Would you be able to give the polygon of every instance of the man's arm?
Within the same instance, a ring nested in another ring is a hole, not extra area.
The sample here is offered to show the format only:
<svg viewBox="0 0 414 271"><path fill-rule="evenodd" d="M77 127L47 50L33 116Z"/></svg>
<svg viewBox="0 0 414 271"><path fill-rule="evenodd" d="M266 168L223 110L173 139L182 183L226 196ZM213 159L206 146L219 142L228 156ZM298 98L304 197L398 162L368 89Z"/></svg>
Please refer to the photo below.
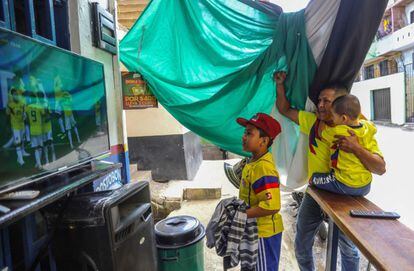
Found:
<svg viewBox="0 0 414 271"><path fill-rule="evenodd" d="M364 148L359 144L358 139L355 134L352 130L349 130L350 136L337 136L338 140L334 143L338 144L338 147L342 150L346 152L353 153L361 162L365 167L367 169L371 172L378 175L383 175L386 171L386 164L383 158L379 154L372 153Z"/></svg>
<svg viewBox="0 0 414 271"><path fill-rule="evenodd" d="M276 86L277 95L276 106L281 114L288 118L297 124L299 124L299 117L298 110L291 108L290 102L287 99L285 91L284 82L286 78L286 73L282 72L278 72L274 74L274 80L276 81L277 87Z"/></svg>
<svg viewBox="0 0 414 271"><path fill-rule="evenodd" d="M255 218L267 216L275 214L279 212L279 210L267 210L257 206L255 207L253 207L246 210L247 218Z"/></svg>

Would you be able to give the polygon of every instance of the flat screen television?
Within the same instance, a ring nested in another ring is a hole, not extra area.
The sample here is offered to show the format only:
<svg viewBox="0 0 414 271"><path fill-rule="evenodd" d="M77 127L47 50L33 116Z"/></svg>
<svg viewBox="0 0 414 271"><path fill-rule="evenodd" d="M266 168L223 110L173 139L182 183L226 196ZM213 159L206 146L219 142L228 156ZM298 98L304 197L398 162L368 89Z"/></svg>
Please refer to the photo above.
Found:
<svg viewBox="0 0 414 271"><path fill-rule="evenodd" d="M0 193L41 179L60 170L80 164L105 153L109 151L109 143L104 73L103 64L59 48L45 44L11 31L0 29Z"/></svg>

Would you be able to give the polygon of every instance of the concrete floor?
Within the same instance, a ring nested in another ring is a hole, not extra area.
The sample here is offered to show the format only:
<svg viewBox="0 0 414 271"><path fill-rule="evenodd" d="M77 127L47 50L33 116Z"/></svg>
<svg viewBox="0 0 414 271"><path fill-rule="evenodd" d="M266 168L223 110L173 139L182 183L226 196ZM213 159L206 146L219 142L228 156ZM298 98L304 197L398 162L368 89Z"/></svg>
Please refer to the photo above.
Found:
<svg viewBox="0 0 414 271"><path fill-rule="evenodd" d="M414 139L414 131L405 131L398 127L389 127L377 125L377 138L379 146L384 155L387 166L387 172L382 176L374 176L373 182L371 187L371 191L367 197L383 209L389 211L397 211L401 216L400 221L412 229L414 229L414 211L413 213L414 199L413 195L414 187L414 180L411 174L413 169Z"/></svg>
<svg viewBox="0 0 414 271"><path fill-rule="evenodd" d="M180 208L170 213L169 216L186 215L190 215L199 219L204 226L207 226L213 212L220 199L238 195L238 190L230 184L225 175L223 169L223 161L204 161L194 181L174 181L164 184L152 183L151 188L157 196L168 200L169 197L174 200L182 199L183 191L186 187L195 188L199 187L203 188L221 188L221 198L206 200L193 200L189 201L183 200L180 203ZM299 270L294 253L293 243L295 235L295 219L296 210L290 205L294 202L290 193L286 193L282 192L282 209L281 213L283 218L285 230L283 236L281 258L279 270L293 271ZM217 271L222 270L222 258L216 255L215 250L205 247L205 271ZM316 261L316 270L324 270L325 265L326 245L318 236L315 241L314 250L314 254ZM361 262L361 266L360 270L366 270L367 266L367 261L363 258ZM239 270L239 268L235 268L231 270ZM338 263L338 270L341 269Z"/></svg>

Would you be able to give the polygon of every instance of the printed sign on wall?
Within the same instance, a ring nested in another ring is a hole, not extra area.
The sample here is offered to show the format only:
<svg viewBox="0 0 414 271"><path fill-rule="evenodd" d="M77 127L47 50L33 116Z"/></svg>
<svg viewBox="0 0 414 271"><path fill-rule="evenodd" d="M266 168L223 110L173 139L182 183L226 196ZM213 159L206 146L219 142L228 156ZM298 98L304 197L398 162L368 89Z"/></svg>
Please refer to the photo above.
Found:
<svg viewBox="0 0 414 271"><path fill-rule="evenodd" d="M138 109L151 108L158 107L158 102L155 96L151 92L147 84L139 73L131 72L122 72L122 78L123 100L123 107L125 110L132 109Z"/></svg>

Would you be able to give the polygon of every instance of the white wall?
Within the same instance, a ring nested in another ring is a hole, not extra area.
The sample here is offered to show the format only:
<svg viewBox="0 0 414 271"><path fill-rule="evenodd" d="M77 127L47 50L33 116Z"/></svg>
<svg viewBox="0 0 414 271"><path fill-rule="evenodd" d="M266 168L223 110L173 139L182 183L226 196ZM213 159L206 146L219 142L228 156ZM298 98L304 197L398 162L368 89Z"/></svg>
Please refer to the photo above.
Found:
<svg viewBox="0 0 414 271"><path fill-rule="evenodd" d="M395 124L401 125L405 123L406 108L405 97L405 78L404 73L399 73L390 75L372 79L354 83L352 88L351 93L359 98L362 108L362 112L364 116L371 120L373 119L372 112L373 112L372 105L372 91L379 89L390 88L391 100L391 122Z"/></svg>
<svg viewBox="0 0 414 271"><path fill-rule="evenodd" d="M104 65L105 84L107 95L107 103L110 143L111 146L124 143L123 126L122 97L119 73L118 57L93 46L92 41L92 23L90 1L84 0L68 0L69 10L70 30L71 50L81 55L100 62ZM95 0L92 2L99 2L105 8L109 10L111 14L116 14L115 9L115 0Z"/></svg>
<svg viewBox="0 0 414 271"><path fill-rule="evenodd" d="M413 57L414 49L410 49L408 50L407 50L403 52L402 51L402 56L404 64L405 65L414 63L413 62Z"/></svg>
<svg viewBox="0 0 414 271"><path fill-rule="evenodd" d="M176 120L172 116L166 109L159 105L159 108L154 108L134 110L126 110L126 117L127 131L128 137L158 136L174 135L187 133L185 132L189 131L184 127Z"/></svg>

